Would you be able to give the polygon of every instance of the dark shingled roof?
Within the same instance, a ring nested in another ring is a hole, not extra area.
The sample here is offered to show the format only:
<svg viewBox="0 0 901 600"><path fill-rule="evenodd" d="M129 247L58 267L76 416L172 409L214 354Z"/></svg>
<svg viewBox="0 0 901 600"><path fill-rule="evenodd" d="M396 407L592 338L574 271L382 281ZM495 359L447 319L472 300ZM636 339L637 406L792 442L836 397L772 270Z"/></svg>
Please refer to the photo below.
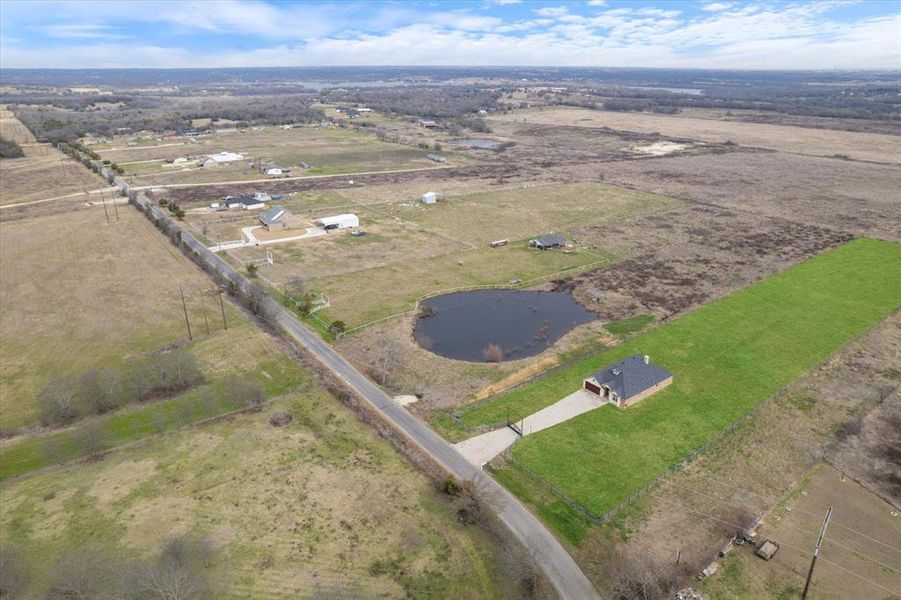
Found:
<svg viewBox="0 0 901 600"><path fill-rule="evenodd" d="M599 385L606 385L624 401L637 395L671 377L672 373L652 363L645 364L644 356L634 355L596 372L592 376Z"/></svg>
<svg viewBox="0 0 901 600"><path fill-rule="evenodd" d="M566 239L562 236L554 234L549 234L540 237L535 240L537 246L542 246L546 247L557 246L564 246L566 243Z"/></svg>

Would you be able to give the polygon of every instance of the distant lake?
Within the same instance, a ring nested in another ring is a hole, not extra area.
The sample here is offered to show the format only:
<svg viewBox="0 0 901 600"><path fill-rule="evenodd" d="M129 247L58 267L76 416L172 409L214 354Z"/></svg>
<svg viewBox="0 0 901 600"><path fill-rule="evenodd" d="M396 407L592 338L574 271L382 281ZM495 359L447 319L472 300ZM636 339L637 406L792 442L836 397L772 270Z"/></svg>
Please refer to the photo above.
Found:
<svg viewBox="0 0 901 600"><path fill-rule="evenodd" d="M574 300L570 293L498 289L452 293L429 299L422 303L426 311L432 311L433 315L420 317L414 330L414 338L420 346L436 354L453 359L488 363L492 353L488 345L494 345L494 359L514 360L539 354L578 325L594 320L596 316Z"/></svg>
<svg viewBox="0 0 901 600"><path fill-rule="evenodd" d="M635 89L651 91L664 91L676 94L695 95L703 95L705 90L694 88L661 87L631 86L626 86L630 89Z"/></svg>

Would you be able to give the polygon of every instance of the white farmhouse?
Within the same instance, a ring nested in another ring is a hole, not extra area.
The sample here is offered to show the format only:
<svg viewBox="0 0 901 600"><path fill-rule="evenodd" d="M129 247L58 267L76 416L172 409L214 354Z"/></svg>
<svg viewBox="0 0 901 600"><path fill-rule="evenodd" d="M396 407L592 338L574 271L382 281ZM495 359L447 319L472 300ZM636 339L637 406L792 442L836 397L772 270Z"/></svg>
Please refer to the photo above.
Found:
<svg viewBox="0 0 901 600"><path fill-rule="evenodd" d="M431 191L422 195L421 200L423 204L435 204L437 201L437 194Z"/></svg>

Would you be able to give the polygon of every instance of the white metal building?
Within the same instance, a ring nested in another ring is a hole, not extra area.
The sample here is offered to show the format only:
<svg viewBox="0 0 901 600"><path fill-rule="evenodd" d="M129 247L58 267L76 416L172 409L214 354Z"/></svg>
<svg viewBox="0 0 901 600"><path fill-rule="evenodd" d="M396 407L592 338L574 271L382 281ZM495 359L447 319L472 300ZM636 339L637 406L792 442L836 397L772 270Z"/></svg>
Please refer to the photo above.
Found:
<svg viewBox="0 0 901 600"><path fill-rule="evenodd" d="M209 155L209 158L217 163L222 163L233 162L237 161L244 160L244 156L240 154L232 152L224 151L217 154Z"/></svg>
<svg viewBox="0 0 901 600"><path fill-rule="evenodd" d="M358 216L354 214L341 214L336 216L324 217L316 220L324 229L342 229L359 227L360 222Z"/></svg>
<svg viewBox="0 0 901 600"><path fill-rule="evenodd" d="M428 192L423 194L421 200L423 204L435 204L437 201L437 194L434 192Z"/></svg>

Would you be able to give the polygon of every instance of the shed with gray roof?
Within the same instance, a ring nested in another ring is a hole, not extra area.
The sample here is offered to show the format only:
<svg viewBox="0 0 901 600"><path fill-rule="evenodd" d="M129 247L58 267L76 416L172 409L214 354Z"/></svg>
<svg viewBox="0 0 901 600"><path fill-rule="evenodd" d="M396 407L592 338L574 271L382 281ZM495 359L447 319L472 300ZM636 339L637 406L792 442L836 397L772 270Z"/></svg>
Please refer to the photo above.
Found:
<svg viewBox="0 0 901 600"><path fill-rule="evenodd" d="M544 250L553 248L566 246L566 239L562 236L555 234L548 234L535 239L531 240L529 244L532 247Z"/></svg>
<svg viewBox="0 0 901 600"><path fill-rule="evenodd" d="M631 405L664 388L672 383L673 374L665 369L650 362L649 356L634 355L600 370L583 380L583 389L607 399L612 403L621 408Z"/></svg>

